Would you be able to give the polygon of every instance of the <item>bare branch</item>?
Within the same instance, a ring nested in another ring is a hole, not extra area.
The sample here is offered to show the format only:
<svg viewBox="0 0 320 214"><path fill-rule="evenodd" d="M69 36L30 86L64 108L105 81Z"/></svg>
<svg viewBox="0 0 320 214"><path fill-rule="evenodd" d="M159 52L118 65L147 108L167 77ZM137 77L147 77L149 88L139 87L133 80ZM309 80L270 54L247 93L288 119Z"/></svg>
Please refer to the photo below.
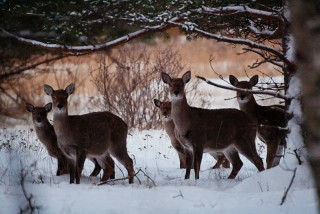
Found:
<svg viewBox="0 0 320 214"><path fill-rule="evenodd" d="M253 90L239 88L227 86L224 86L210 81L205 78L200 76L196 76L197 78L202 80L206 82L207 84L215 86L221 88L225 89L230 90L249 93L255 94L259 94L270 95L281 99L288 100L289 98L287 96L283 95L280 93L276 93L267 91Z"/></svg>
<svg viewBox="0 0 320 214"><path fill-rule="evenodd" d="M59 50L69 52L84 52L88 51L93 52L113 48L120 45L128 42L129 41L151 33L163 31L173 26L169 23L162 23L162 24L154 26L148 26L143 29L137 31L126 35L112 41L110 41L106 43L94 45L82 46L75 46L56 44L49 44L42 42L34 40L28 39L14 35L8 32L4 29L0 28L1 31L8 36L17 40L24 43L46 49ZM178 17L176 17L170 20L173 22L178 22L182 20L182 18Z"/></svg>
<svg viewBox="0 0 320 214"><path fill-rule="evenodd" d="M181 28L186 29L193 32L196 32L206 37L214 39L218 41L219 42L225 42L235 44L245 45L250 47L253 48L266 51L278 57L282 60L289 66L293 66L294 68L296 67L294 63L289 60L284 56L282 52L273 48L260 43L257 43L253 41L247 39L237 38L232 38L225 36L210 33L206 31L200 29L193 26L189 27L188 25L182 23L178 23L173 21L169 21L172 25L177 26Z"/></svg>
<svg viewBox="0 0 320 214"><path fill-rule="evenodd" d="M274 20L283 21L283 19L280 13L264 11L251 8L246 5L241 5L239 6L230 6L214 8L205 7L205 6L195 10L191 10L194 12L205 14L210 14L214 15L219 14L235 14L244 13L249 16L259 18L263 18L269 20Z"/></svg>

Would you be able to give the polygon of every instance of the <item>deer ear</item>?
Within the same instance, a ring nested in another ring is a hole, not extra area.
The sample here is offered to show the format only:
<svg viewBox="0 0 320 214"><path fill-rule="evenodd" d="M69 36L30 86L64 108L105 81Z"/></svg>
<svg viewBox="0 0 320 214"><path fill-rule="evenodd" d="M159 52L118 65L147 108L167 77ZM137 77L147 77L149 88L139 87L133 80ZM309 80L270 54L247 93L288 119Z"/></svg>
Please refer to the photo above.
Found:
<svg viewBox="0 0 320 214"><path fill-rule="evenodd" d="M26 107L27 111L32 112L33 112L34 108L34 106L32 104L28 103L26 103Z"/></svg>
<svg viewBox="0 0 320 214"><path fill-rule="evenodd" d="M44 107L47 112L50 112L52 108L52 103L49 103L44 106Z"/></svg>
<svg viewBox="0 0 320 214"><path fill-rule="evenodd" d="M157 99L154 99L154 102L155 106L159 108L161 105L161 101Z"/></svg>
<svg viewBox="0 0 320 214"><path fill-rule="evenodd" d="M232 85L236 87L239 82L237 78L235 76L231 75L229 75L229 81L231 84Z"/></svg>
<svg viewBox="0 0 320 214"><path fill-rule="evenodd" d="M71 84L67 86L65 90L66 90L67 94L70 95L73 93L74 93L75 89L75 85L76 84L72 83Z"/></svg>
<svg viewBox="0 0 320 214"><path fill-rule="evenodd" d="M161 72L161 77L164 83L169 84L171 82L171 78L167 73L163 72Z"/></svg>
<svg viewBox="0 0 320 214"><path fill-rule="evenodd" d="M47 95L51 96L52 95L54 91L52 87L46 84L44 84L44 91Z"/></svg>
<svg viewBox="0 0 320 214"><path fill-rule="evenodd" d="M255 86L258 82L259 81L259 77L260 76L256 75L252 77L249 81L251 85L251 86Z"/></svg>
<svg viewBox="0 0 320 214"><path fill-rule="evenodd" d="M184 75L183 73L182 79L184 83L188 83L190 81L191 77L191 71L187 71Z"/></svg>

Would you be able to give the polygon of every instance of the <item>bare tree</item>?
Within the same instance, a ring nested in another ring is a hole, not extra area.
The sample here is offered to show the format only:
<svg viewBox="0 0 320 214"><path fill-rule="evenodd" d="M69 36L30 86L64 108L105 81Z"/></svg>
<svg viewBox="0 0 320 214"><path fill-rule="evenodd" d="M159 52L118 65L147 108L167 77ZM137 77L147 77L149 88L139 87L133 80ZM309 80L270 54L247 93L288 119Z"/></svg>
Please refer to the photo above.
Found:
<svg viewBox="0 0 320 214"><path fill-rule="evenodd" d="M110 111L123 118L130 128L148 129L153 128L159 128L161 124L158 111L152 102L154 98L164 100L168 99L168 92L161 82L160 75L161 71L167 72L174 76L178 76L179 73L185 71L187 66L181 63L179 52L170 48L164 48L153 51L147 50L146 44L138 43L134 43L118 49L108 56L102 55L99 62L99 68L95 71L91 71L95 86L100 95L95 101L100 105L102 109ZM199 93L196 89L198 85L197 82L191 85L188 89L191 93L191 101L194 101ZM106 63L107 56L113 63Z"/></svg>

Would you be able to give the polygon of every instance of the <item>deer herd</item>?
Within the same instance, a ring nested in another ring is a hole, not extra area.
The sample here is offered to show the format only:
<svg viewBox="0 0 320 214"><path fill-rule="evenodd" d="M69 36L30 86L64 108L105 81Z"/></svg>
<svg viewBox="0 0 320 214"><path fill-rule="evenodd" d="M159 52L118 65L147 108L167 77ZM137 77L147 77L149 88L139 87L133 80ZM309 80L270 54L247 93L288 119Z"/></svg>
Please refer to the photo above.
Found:
<svg viewBox="0 0 320 214"><path fill-rule="evenodd" d="M239 152L257 167L260 172L264 170L263 162L257 153L255 141L256 136L267 145L267 169L278 165L285 146L286 132L278 127L286 127L286 111L282 105L266 106L258 105L252 93L248 92L237 92L237 98L240 109L205 109L193 107L188 104L184 88L191 78L191 72L187 71L181 78L171 78L166 72L161 72L161 79L168 86L171 102L154 99L155 106L159 108L161 118L164 128L170 139L173 147L177 152L180 162L180 168L186 168L185 179L189 179L191 168L195 173L195 179L199 179L200 169L203 153L207 153L213 156L217 161L213 169L221 167L229 168L232 163L232 170L228 178L232 179L236 177L243 164L239 156ZM102 181L115 178L115 164L112 158L116 158L126 169L128 173L128 179L130 184L134 182L134 173L133 162L127 151L127 142L128 126L121 118L108 111L90 113L82 115L68 115L68 97L75 92L75 84L71 83L63 90L55 90L49 85L44 84L44 92L51 97L52 101L43 107L35 107L31 104L26 104L27 111L31 112L33 122L37 136L46 148L50 156L56 158L58 165L56 175L70 174L70 182L79 184L82 171L86 157L96 165L90 176L97 176L103 169ZM249 81L240 81L230 74L229 79L231 84L237 88L250 89L257 84L259 79L257 75L252 77ZM47 120L47 113L53 109L53 125Z"/></svg>

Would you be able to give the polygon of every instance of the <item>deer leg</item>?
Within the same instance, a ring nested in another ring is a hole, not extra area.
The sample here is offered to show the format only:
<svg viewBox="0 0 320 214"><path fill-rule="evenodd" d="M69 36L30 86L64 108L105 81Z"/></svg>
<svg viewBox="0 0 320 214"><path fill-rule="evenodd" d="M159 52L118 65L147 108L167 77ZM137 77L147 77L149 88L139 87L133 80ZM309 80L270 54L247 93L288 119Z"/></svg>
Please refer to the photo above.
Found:
<svg viewBox="0 0 320 214"><path fill-rule="evenodd" d="M186 149L185 148L186 164L186 168L185 179L189 179L190 177L190 173L192 166L192 152Z"/></svg>
<svg viewBox="0 0 320 214"><path fill-rule="evenodd" d="M73 160L70 160L69 168L70 180L70 184L74 183L75 177L75 168L76 168Z"/></svg>
<svg viewBox="0 0 320 214"><path fill-rule="evenodd" d="M102 167L103 169L103 173L104 171L101 181L106 181L110 178L114 179L114 162L110 156L108 156L98 159L97 160Z"/></svg>
<svg viewBox="0 0 320 214"><path fill-rule="evenodd" d="M209 154L212 156L217 160L216 164L212 167L212 169L216 169L220 167L224 161L224 155L214 154Z"/></svg>
<svg viewBox="0 0 320 214"><path fill-rule="evenodd" d="M228 177L228 179L233 179L235 178L242 167L243 166L243 162L241 160L237 151L232 147L227 149L224 152L224 154L231 163L233 167L232 170L231 174Z"/></svg>
<svg viewBox="0 0 320 214"><path fill-rule="evenodd" d="M77 149L76 156L76 165L75 172L76 184L80 184L80 179L82 171L86 157L86 154L85 153L78 150Z"/></svg>
<svg viewBox="0 0 320 214"><path fill-rule="evenodd" d="M178 154L180 163L180 169L185 168L186 168L186 163L185 159L186 160L184 148L183 147L178 140L174 140L176 141L171 141L173 147L174 147Z"/></svg>
<svg viewBox="0 0 320 214"><path fill-rule="evenodd" d="M195 175L195 179L199 179L200 168L203 154L203 148L201 147L196 147L194 146L193 150L194 150L193 154L194 160L194 167Z"/></svg>
<svg viewBox="0 0 320 214"><path fill-rule="evenodd" d="M59 156L57 159L58 165L57 169L56 176L58 176L62 175L62 171L63 167L61 158Z"/></svg>
<svg viewBox="0 0 320 214"><path fill-rule="evenodd" d="M223 160L224 160L222 164L223 167L226 168L230 168L230 163L227 158L223 155Z"/></svg>
<svg viewBox="0 0 320 214"><path fill-rule="evenodd" d="M109 155L108 157L108 163L107 164L111 166L112 170L112 172L110 176L110 179L115 179L115 164L113 160Z"/></svg>
<svg viewBox="0 0 320 214"><path fill-rule="evenodd" d="M67 158L65 156L61 155L62 156L58 156L57 160L58 164L57 174L56 175L58 176L69 173L69 166Z"/></svg>
<svg viewBox="0 0 320 214"><path fill-rule="evenodd" d="M278 146L277 143L273 142L269 142L267 145L267 161L266 159L267 165L267 169L271 168L275 166L274 163L275 158L276 158Z"/></svg>
<svg viewBox="0 0 320 214"><path fill-rule="evenodd" d="M180 169L185 169L186 167L186 159L185 155L179 154L177 155L179 155Z"/></svg>
<svg viewBox="0 0 320 214"><path fill-rule="evenodd" d="M94 163L95 166L94 169L90 175L90 178L92 176L93 177L97 176L100 172L101 171L101 167L98 162L95 158L91 158L93 159L89 159Z"/></svg>
<svg viewBox="0 0 320 214"><path fill-rule="evenodd" d="M126 169L128 173L129 181L129 182L131 185L134 181L134 175L133 162L131 158L129 156L125 148L120 148L113 151L111 151L111 153Z"/></svg>

